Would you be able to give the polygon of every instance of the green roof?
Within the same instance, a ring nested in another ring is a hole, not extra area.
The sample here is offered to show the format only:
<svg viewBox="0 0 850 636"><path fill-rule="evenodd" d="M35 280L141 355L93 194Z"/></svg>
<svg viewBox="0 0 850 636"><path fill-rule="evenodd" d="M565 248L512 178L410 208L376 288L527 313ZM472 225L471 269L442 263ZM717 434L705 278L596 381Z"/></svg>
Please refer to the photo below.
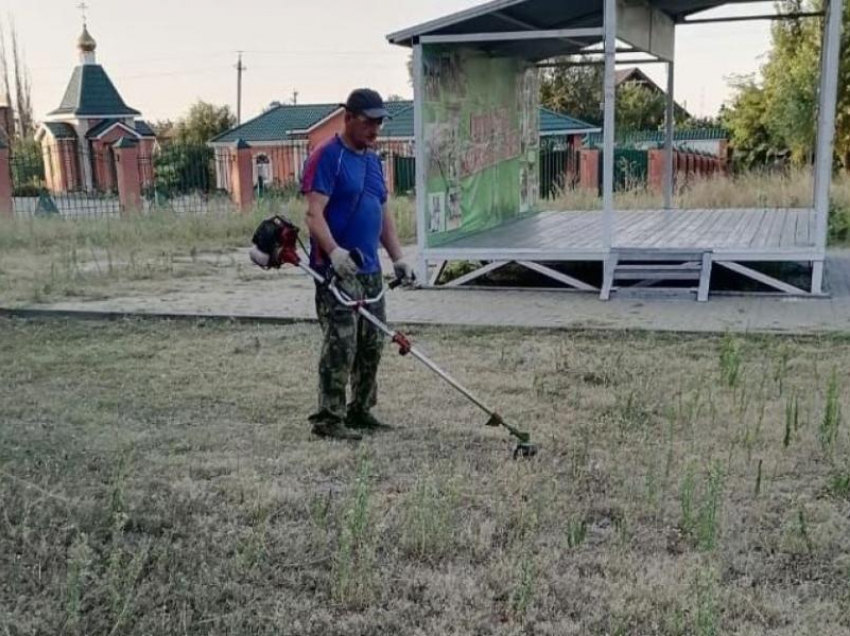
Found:
<svg viewBox="0 0 850 636"><path fill-rule="evenodd" d="M540 121L539 125L541 135L565 134L585 132L599 129L598 127L565 114L556 112L540 106Z"/></svg>
<svg viewBox="0 0 850 636"><path fill-rule="evenodd" d="M704 141L729 139L728 131L718 128L700 128L696 129L688 129L674 130L674 141ZM649 130L647 131L637 131L623 134L617 138L617 143L624 144L647 143L663 143L665 138L665 132L661 130ZM585 146L596 146L601 145L603 140L602 133L591 133L585 137Z"/></svg>
<svg viewBox="0 0 850 636"><path fill-rule="evenodd" d="M338 103L325 104L279 105L240 125L213 138L210 143L232 143L240 138L247 142L282 141L297 138L302 133L337 111L341 107ZM413 103L408 101L386 102L386 107L392 116Z"/></svg>
<svg viewBox="0 0 850 636"><path fill-rule="evenodd" d="M306 130L340 108L338 104L320 104L318 105L279 105L240 125L213 138L211 143L232 143L239 139L249 142L272 141L280 141L294 138L293 132Z"/></svg>
<svg viewBox="0 0 850 636"><path fill-rule="evenodd" d="M233 143L238 137L249 143L289 140L295 138L295 131L305 131L337 110L339 106L335 104L323 104L321 105L280 105L243 124L212 139L210 143ZM386 102L386 107L392 118L386 121L380 136L385 139L414 138L414 112L413 102L407 100ZM564 114L540 107L540 133L544 135L580 133L598 129L592 125Z"/></svg>
<svg viewBox="0 0 850 636"><path fill-rule="evenodd" d="M156 133L146 121L142 120L137 120L134 122L136 131L143 137L156 137Z"/></svg>
<svg viewBox="0 0 850 636"><path fill-rule="evenodd" d="M75 129L70 124L63 122L44 122L44 126L48 129L53 137L58 140L61 139L74 139L77 137Z"/></svg>
<svg viewBox="0 0 850 636"><path fill-rule="evenodd" d="M88 131L86 135L89 138L95 138L107 130L120 121L119 119L111 118L102 121ZM135 120L132 127L142 137L156 137L155 133L145 121L141 120Z"/></svg>
<svg viewBox="0 0 850 636"><path fill-rule="evenodd" d="M71 115L87 117L108 116L129 116L140 115L139 111L131 108L126 105L102 66L94 64L86 64L75 68L59 108L53 111L48 115Z"/></svg>
<svg viewBox="0 0 850 636"><path fill-rule="evenodd" d="M395 118L398 113L407 109L413 106L413 101L409 100L398 100L394 101L389 101L385 102L385 107L390 114L392 118Z"/></svg>
<svg viewBox="0 0 850 636"><path fill-rule="evenodd" d="M113 147L120 149L132 148L137 146L138 142L132 138L127 136L123 136L115 143Z"/></svg>
<svg viewBox="0 0 850 636"><path fill-rule="evenodd" d="M381 138L410 138L414 137L414 108L411 102L405 102L407 105L392 113L392 119L385 122L380 134Z"/></svg>

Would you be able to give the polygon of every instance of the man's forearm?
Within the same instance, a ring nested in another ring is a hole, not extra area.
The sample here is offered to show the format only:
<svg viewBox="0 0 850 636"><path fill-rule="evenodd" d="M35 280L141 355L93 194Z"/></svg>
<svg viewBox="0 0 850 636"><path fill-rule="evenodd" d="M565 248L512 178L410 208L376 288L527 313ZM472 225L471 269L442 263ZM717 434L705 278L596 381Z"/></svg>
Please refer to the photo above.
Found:
<svg viewBox="0 0 850 636"><path fill-rule="evenodd" d="M338 246L332 235L329 227L324 216L324 208L325 202L311 198L305 220L306 224L311 236L315 239L322 251L327 254L331 254Z"/></svg>

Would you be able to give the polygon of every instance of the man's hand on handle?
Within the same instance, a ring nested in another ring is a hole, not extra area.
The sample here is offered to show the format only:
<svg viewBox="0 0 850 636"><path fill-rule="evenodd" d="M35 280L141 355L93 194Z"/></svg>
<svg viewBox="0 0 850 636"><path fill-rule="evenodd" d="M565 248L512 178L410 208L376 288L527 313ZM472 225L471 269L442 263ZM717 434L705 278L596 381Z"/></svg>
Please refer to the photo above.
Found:
<svg viewBox="0 0 850 636"><path fill-rule="evenodd" d="M413 269L407 262L402 259L394 261L393 266L396 279L403 285L408 286L415 284L416 278L415 273Z"/></svg>
<svg viewBox="0 0 850 636"><path fill-rule="evenodd" d="M330 254L331 263L336 274L343 280L349 280L354 278L359 272L359 267L349 251L337 246Z"/></svg>

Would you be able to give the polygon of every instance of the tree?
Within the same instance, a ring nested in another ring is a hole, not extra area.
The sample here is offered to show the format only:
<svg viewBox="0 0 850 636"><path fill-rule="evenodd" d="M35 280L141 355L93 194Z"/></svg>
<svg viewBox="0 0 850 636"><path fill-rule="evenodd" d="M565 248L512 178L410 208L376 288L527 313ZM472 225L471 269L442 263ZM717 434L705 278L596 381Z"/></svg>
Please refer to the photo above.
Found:
<svg viewBox="0 0 850 636"><path fill-rule="evenodd" d="M173 121L169 119L164 120L158 120L150 123L150 126L160 141L170 139L174 134L175 125Z"/></svg>
<svg viewBox="0 0 850 636"><path fill-rule="evenodd" d="M729 131L736 163L747 168L766 164L785 154L784 146L777 144L769 126L768 101L764 88L756 83L752 76L734 78L735 96L730 104L722 107L720 117L723 127Z"/></svg>
<svg viewBox="0 0 850 636"><path fill-rule="evenodd" d="M600 65L591 66L575 66L551 68L544 71L541 83L541 101L542 105L555 111L567 113L572 116L599 126L602 122L603 84L604 70Z"/></svg>
<svg viewBox="0 0 850 636"><path fill-rule="evenodd" d="M768 159L779 154L787 155L794 164L801 165L811 163L816 139L816 124L821 46L822 20L798 19L777 21L772 30L772 48L761 71L762 82L737 83L734 97L724 110L724 119L729 122L734 151L748 153L747 161ZM846 170L850 171L850 46L845 35L840 60L835 146L836 154ZM823 10L824 0L787 0L779 7L786 12ZM850 4L846 4L843 18L845 34L850 30Z"/></svg>
<svg viewBox="0 0 850 636"><path fill-rule="evenodd" d="M563 112L595 125L602 125L604 117L604 65L581 65L546 69L541 82L541 103L552 110ZM656 130L664 125L666 109L666 96L664 92L636 81L627 81L617 86L615 121L618 133L639 130ZM686 123L688 116L684 110L676 104L675 117L677 126Z"/></svg>
<svg viewBox="0 0 850 636"><path fill-rule="evenodd" d="M214 137L236 126L236 119L228 105L218 106L199 100L190 109L187 116L176 123L175 128L175 138L178 143L186 145L204 145Z"/></svg>
<svg viewBox="0 0 850 636"><path fill-rule="evenodd" d="M8 59L4 24L0 23L0 75L2 75L2 88L11 107L15 110L16 120L15 136L26 139L32 137L35 129L33 111L31 77L20 46L14 21L10 22L9 30L12 62L11 67ZM14 80L14 94L11 86L10 75Z"/></svg>
<svg viewBox="0 0 850 636"><path fill-rule="evenodd" d="M35 133L31 91L31 80L29 70L24 60L19 44L15 25L13 21L10 26L10 33L15 85L15 102L18 119L18 131L20 136L24 138L30 137Z"/></svg>
<svg viewBox="0 0 850 636"><path fill-rule="evenodd" d="M680 123L677 121L677 127L685 130L708 129L724 128L720 115L716 116L692 117L686 119Z"/></svg>
<svg viewBox="0 0 850 636"><path fill-rule="evenodd" d="M618 87L615 112L616 130L622 132L644 130L657 130L663 126L666 115L666 97L664 93L658 92L638 83L628 82Z"/></svg>

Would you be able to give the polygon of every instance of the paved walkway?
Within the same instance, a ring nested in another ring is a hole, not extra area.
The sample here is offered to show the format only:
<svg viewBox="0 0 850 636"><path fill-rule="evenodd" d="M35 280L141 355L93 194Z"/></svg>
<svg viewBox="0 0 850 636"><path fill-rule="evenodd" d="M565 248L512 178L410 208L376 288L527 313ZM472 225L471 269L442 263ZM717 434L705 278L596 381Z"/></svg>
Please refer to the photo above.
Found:
<svg viewBox="0 0 850 636"><path fill-rule="evenodd" d="M396 290L388 294L389 320L397 323L556 328L648 329L668 331L770 331L796 333L829 332L850 332L850 249L831 253L827 263L827 284L832 296L827 299L806 299L781 297L715 296L706 304L682 298L621 298L602 303L594 294L554 291L516 290ZM32 305L32 309L151 314L210 315L255 318L313 319L313 284L305 275L294 269L267 273L255 268L234 266L222 269L222 276L169 280L167 293L140 290L103 300L64 302L47 305ZM235 262L247 262L245 253L238 253Z"/></svg>

